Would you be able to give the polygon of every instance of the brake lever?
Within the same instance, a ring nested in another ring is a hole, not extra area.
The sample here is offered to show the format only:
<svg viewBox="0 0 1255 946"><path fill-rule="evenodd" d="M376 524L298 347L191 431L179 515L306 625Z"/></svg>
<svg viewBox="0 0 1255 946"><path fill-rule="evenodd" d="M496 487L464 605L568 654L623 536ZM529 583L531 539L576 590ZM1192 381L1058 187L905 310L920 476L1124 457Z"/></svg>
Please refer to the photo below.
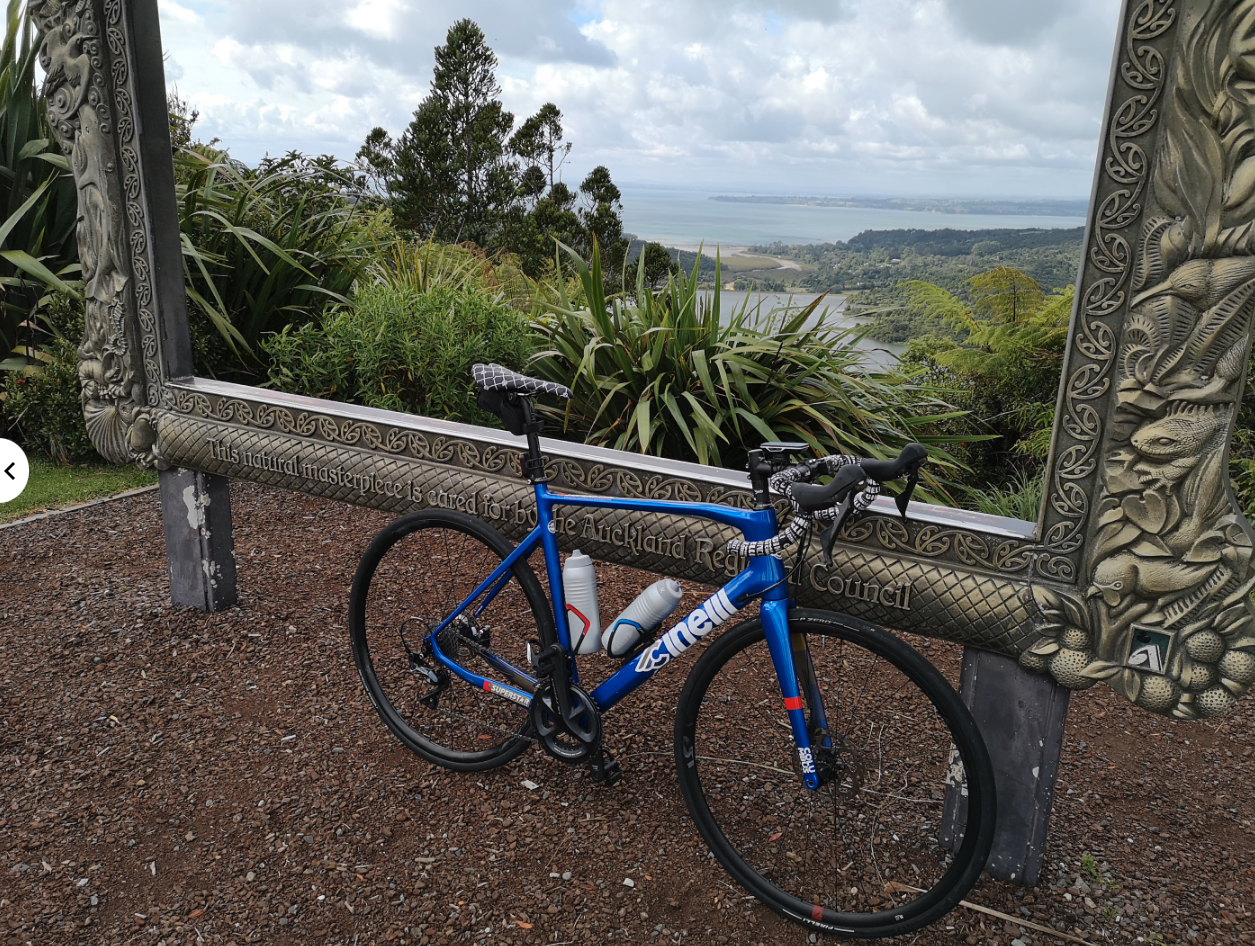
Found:
<svg viewBox="0 0 1255 946"><path fill-rule="evenodd" d="M821 548L825 566L830 567L832 563L832 550L838 535L840 531L851 512L853 507L854 496L857 490L851 489L838 507L838 513L836 518L828 529L821 534Z"/></svg>
<svg viewBox="0 0 1255 946"><path fill-rule="evenodd" d="M919 481L922 462L912 466L908 475L907 485L903 491L895 497L895 502L903 521L907 518L907 510L914 491Z"/></svg>

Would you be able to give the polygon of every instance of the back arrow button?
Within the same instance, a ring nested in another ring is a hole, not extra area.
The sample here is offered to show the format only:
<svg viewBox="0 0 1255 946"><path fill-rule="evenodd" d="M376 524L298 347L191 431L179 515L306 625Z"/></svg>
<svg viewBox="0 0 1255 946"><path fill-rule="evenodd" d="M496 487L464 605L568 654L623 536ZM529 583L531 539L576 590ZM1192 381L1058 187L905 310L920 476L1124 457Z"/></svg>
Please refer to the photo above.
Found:
<svg viewBox="0 0 1255 946"><path fill-rule="evenodd" d="M10 480L16 480L16 477L12 474L12 470L16 464L14 461L5 468L4 473L8 476Z"/></svg>

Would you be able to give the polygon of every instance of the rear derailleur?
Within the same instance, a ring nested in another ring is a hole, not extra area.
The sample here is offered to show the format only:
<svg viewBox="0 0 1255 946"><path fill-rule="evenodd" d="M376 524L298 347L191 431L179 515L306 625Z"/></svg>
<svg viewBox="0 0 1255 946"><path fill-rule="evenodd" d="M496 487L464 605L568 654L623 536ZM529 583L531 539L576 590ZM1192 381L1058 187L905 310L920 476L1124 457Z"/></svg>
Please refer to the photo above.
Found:
<svg viewBox="0 0 1255 946"><path fill-rule="evenodd" d="M431 710L439 710L440 695L450 686L450 676L447 669L435 661L430 641L424 641L421 654L406 647L410 672L418 680L427 684L431 688L419 698L420 703Z"/></svg>

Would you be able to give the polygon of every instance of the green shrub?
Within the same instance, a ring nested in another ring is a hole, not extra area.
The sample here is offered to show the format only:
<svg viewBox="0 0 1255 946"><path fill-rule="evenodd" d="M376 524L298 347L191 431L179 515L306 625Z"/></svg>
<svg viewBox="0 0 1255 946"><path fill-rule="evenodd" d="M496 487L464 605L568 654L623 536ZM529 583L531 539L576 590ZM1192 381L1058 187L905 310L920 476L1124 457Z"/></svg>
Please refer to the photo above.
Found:
<svg viewBox="0 0 1255 946"><path fill-rule="evenodd" d="M947 439L935 436L934 425L949 412L931 390L900 373L864 370L856 332L827 323L816 303L763 314L745 304L731 314L722 308L718 288L707 298L699 290L700 259L689 275L679 274L657 295L649 290L639 265L634 299L604 297L596 247L591 269L571 252L587 303L585 308L572 305L564 294L537 326L543 345L534 369L540 376L569 386L575 395L564 410L549 408L566 434L596 445L734 468L744 465L747 450L766 440L804 440L817 452L892 457L910 439L939 445ZM944 463L949 455L941 448L933 453Z"/></svg>
<svg viewBox="0 0 1255 946"><path fill-rule="evenodd" d="M78 371L79 360L75 345L67 339L60 338L53 341L44 352L51 360L27 371L7 372L3 387L3 416L12 433L22 441L28 451L64 463L100 459L87 434L82 412Z"/></svg>
<svg viewBox="0 0 1255 946"><path fill-rule="evenodd" d="M915 338L900 361L907 370L944 390L946 399L969 413L967 417L946 426L967 444L959 453L972 469L971 486L1009 495L1018 491L1026 476L1029 480L1044 466L1054 423L1054 414L1074 294L1072 286L1050 294L1024 273L1002 266L968 280L959 294L921 281L901 285L911 315L967 333L961 341L937 337Z"/></svg>
<svg viewBox="0 0 1255 946"><path fill-rule="evenodd" d="M19 348L29 363L25 368L5 372L0 378L0 430L7 430L7 435L22 442L30 452L64 463L100 459L89 439L82 414L77 346L83 337L84 321L83 303L67 293L55 293L45 297L46 306L37 316L37 338Z"/></svg>
<svg viewBox="0 0 1255 946"><path fill-rule="evenodd" d="M965 499L983 513L1034 522L1039 519L1044 487L1044 470L1033 476L1023 472L1017 473L1013 481L1004 487L994 487L985 490L973 489L967 492Z"/></svg>
<svg viewBox="0 0 1255 946"><path fill-rule="evenodd" d="M289 327L262 343L271 360L269 387L305 395L498 427L500 422L477 407L470 370L474 362L495 362L524 371L533 348L526 318L503 304L498 295L475 289L436 285L425 293L405 286L378 285L361 290L350 305L328 313L321 322Z"/></svg>

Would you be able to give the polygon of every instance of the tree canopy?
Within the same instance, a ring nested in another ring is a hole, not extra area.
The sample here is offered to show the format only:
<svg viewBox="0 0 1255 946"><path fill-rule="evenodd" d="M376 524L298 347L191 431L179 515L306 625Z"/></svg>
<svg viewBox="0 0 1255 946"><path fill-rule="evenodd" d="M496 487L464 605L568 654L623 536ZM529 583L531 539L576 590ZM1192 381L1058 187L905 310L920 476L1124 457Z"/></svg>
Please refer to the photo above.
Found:
<svg viewBox="0 0 1255 946"><path fill-rule="evenodd" d="M445 44L435 50L435 69L429 94L423 99L395 148L394 167L390 188L397 225L454 243L469 240L485 246L499 227L499 218L514 196L516 185L505 142L515 120L500 102L501 89L495 75L498 58L488 46L482 31L472 20L462 18L449 29Z"/></svg>
<svg viewBox="0 0 1255 946"><path fill-rule="evenodd" d="M480 28L470 19L460 19L448 31L445 44L435 50L435 68L429 93L419 104L408 127L395 141L384 127L372 129L357 154L357 167L373 191L387 201L397 227L425 238L448 242L471 242L490 251L505 250L516 254L524 271L535 277L554 265L556 243L567 244L588 258L595 240L610 272L618 276L628 247L623 235L621 194L604 165L592 169L575 192L561 180L561 170L574 146L565 137L560 108L549 101L514 129L514 115L505 109L496 75L498 61Z"/></svg>

